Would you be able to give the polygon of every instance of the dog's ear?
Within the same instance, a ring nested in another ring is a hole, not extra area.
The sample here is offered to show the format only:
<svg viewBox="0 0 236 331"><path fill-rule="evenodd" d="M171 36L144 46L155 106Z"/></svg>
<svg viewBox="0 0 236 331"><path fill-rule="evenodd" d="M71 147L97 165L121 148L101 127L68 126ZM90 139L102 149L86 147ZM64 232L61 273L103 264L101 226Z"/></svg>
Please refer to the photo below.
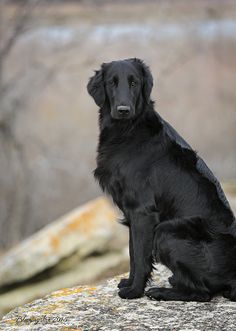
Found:
<svg viewBox="0 0 236 331"><path fill-rule="evenodd" d="M100 70L95 71L95 72L94 76L90 78L88 83L87 88L88 93L92 96L96 104L100 107L102 107L105 101L105 91L103 77L103 65L102 65Z"/></svg>
<svg viewBox="0 0 236 331"><path fill-rule="evenodd" d="M150 97L153 85L153 78L151 72L149 68L142 60L135 58L132 60L137 63L141 68L143 79L143 95L146 102L149 103L150 101Z"/></svg>

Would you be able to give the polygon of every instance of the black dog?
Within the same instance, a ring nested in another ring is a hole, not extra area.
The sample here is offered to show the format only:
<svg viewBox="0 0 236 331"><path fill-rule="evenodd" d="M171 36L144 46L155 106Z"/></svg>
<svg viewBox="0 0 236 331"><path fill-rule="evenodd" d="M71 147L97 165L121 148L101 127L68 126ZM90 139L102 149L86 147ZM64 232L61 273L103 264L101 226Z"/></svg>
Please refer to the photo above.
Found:
<svg viewBox="0 0 236 331"><path fill-rule="evenodd" d="M97 167L94 174L104 191L110 194L117 205L123 212L125 219L124 223L129 227L130 240L129 244L130 254L130 274L128 279L122 279L118 286L120 297L129 299L142 297L147 281L150 277L154 261L162 261L174 274L169 280L173 288L152 288L145 293L149 298L160 300L208 301L218 292L232 300L236 301L236 221L228 202L218 181L202 160L173 128L156 113L150 97L153 84L152 76L147 66L140 60L135 58L103 64L88 83L88 91L100 108L99 113L100 134L97 159Z"/></svg>

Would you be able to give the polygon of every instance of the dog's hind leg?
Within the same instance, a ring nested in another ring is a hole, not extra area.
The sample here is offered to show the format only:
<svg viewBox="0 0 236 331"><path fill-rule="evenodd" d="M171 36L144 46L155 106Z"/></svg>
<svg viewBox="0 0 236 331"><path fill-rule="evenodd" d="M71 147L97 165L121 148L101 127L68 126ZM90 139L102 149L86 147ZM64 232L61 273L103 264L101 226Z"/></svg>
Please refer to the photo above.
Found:
<svg viewBox="0 0 236 331"><path fill-rule="evenodd" d="M169 284L173 287L175 287L177 284L177 282L174 275L173 275L168 278Z"/></svg>
<svg viewBox="0 0 236 331"><path fill-rule="evenodd" d="M211 296L209 293L205 292L184 291L177 288L161 288L156 287L149 289L145 294L151 299L161 301L159 300L168 301L191 301L206 302L211 300Z"/></svg>
<svg viewBox="0 0 236 331"><path fill-rule="evenodd" d="M223 292L223 296L226 298L227 298L232 301L236 301L236 282L233 283L235 284L231 284L233 285L229 287L231 288Z"/></svg>
<svg viewBox="0 0 236 331"><path fill-rule="evenodd" d="M149 297L156 300L201 301L209 301L213 295L207 285L210 278L208 273L209 269L208 262L209 258L208 254L210 254L206 248L207 243L210 239L206 226L200 218L191 218L189 219L177 219L164 222L157 226L154 242L154 254L157 255L161 262L167 266L173 273L171 280L173 288L150 288L145 294Z"/></svg>

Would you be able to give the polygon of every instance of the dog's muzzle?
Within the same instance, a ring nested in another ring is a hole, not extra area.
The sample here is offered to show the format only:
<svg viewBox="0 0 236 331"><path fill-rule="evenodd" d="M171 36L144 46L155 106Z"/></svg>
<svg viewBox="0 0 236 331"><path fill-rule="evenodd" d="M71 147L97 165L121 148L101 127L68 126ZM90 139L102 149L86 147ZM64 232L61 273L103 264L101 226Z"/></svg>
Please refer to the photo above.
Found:
<svg viewBox="0 0 236 331"><path fill-rule="evenodd" d="M121 106L117 106L117 111L120 116L124 117L129 115L131 109L130 106L120 105Z"/></svg>

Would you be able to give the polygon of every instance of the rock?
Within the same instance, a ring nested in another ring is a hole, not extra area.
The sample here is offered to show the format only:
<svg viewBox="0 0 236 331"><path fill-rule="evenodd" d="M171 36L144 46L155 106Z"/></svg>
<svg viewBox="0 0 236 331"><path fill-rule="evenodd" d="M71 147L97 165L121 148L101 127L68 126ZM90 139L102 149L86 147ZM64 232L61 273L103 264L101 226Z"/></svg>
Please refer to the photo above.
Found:
<svg viewBox="0 0 236 331"><path fill-rule="evenodd" d="M128 270L128 266L127 237L128 233L127 229L116 222L117 217L117 213L106 199L101 198L87 204L48 226L6 254L2 259L2 268L0 271L0 279L3 284L11 284L0 289L0 317L15 307L21 305L50 293L63 287L68 287L85 284L88 282L96 282L100 279ZM53 242L57 241L56 248ZM40 243L35 246L35 242ZM94 256L90 254L96 253Z"/></svg>
<svg viewBox="0 0 236 331"><path fill-rule="evenodd" d="M236 320L236 303L227 300L221 297L217 297L208 303L186 302L160 302L152 301L145 297L133 300L123 300L118 297L117 292L117 284L121 276L112 279L98 286L82 286L71 288L65 288L55 292L43 298L15 309L6 315L0 323L0 329L5 331L20 330L37 330L41 331L46 330L73 330L94 331L101 330L114 331L123 330L127 331L135 330L142 331L146 330L177 331L201 331L219 331L235 330ZM161 286L168 285L167 279L170 274L168 270L163 266L158 264L155 272L154 281Z"/></svg>
<svg viewBox="0 0 236 331"><path fill-rule="evenodd" d="M124 271L128 270L128 265L129 261L127 252L111 252L99 256L87 258L79 263L75 264L73 268L57 274L52 277L46 277L43 279L36 282L29 282L19 287L10 290L0 295L0 317L2 316L14 308L41 297L51 292L61 288L84 284L88 282L96 282L100 279Z"/></svg>
<svg viewBox="0 0 236 331"><path fill-rule="evenodd" d="M128 238L124 234L125 228L116 222L117 216L117 212L105 198L99 198L78 208L48 225L44 228L6 253L6 254L0 257L0 286L6 285L22 281L27 279L50 267L54 266L62 259L69 256L75 252L81 258L97 251L108 250L108 247L113 246L115 241L119 238L124 241L124 238Z"/></svg>

